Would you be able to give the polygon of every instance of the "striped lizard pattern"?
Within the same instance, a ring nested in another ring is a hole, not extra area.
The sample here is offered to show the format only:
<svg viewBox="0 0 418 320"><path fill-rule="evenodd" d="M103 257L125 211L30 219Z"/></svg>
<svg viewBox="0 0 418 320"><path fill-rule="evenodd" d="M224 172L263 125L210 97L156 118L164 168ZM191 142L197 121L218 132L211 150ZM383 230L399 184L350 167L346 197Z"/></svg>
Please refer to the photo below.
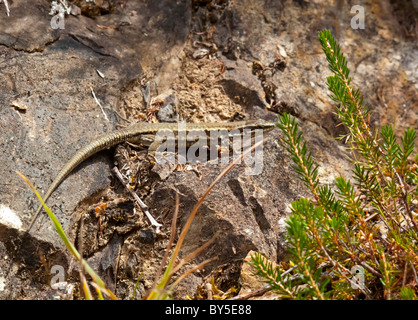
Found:
<svg viewBox="0 0 418 320"><path fill-rule="evenodd" d="M137 140L142 136L154 136L161 130L168 130L178 134L180 130L185 130L177 123L138 123L129 127L118 130L114 132L102 135L90 143L78 150L66 164L62 168L48 189L43 198L45 203L54 191L75 168L87 159L98 152L124 142L132 142ZM187 134L193 131L204 131L209 136L211 131L215 130L219 131L223 130L232 131L230 130L259 129L264 131L268 131L274 128L275 124L261 120L247 120L249 121L225 122L203 123L189 123L184 127ZM37 210L29 226L28 231L31 229L43 207L42 203Z"/></svg>

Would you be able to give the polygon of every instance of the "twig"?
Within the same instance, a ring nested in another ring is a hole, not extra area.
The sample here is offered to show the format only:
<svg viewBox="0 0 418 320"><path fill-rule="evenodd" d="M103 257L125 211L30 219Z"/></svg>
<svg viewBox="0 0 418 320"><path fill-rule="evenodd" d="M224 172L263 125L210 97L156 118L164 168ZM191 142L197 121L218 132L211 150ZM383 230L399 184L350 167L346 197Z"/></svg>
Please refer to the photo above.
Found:
<svg viewBox="0 0 418 320"><path fill-rule="evenodd" d="M92 94L93 97L95 101L99 106L106 120L109 121L109 120L105 112L104 111L104 110L100 103L96 97L96 96L92 87L90 87Z"/></svg>
<svg viewBox="0 0 418 320"><path fill-rule="evenodd" d="M202 262L196 266L192 268L180 275L178 279L171 285L169 291L172 291L178 284L181 281L186 277L195 271L201 269L207 264L212 261L217 260L217 257L213 257L208 259L207 259Z"/></svg>
<svg viewBox="0 0 418 320"><path fill-rule="evenodd" d="M118 111L114 110L114 112L118 117L127 122L130 124L133 122L129 120L121 115Z"/></svg>
<svg viewBox="0 0 418 320"><path fill-rule="evenodd" d="M156 233L160 233L160 227L162 227L162 224L158 223L152 216L149 212L148 210L148 206L146 206L144 202L140 199L138 195L130 189L121 174L117 167L115 167L111 170L135 199L138 203L147 217L151 223L156 229Z"/></svg>
<svg viewBox="0 0 418 320"><path fill-rule="evenodd" d="M104 74L97 69L96 70L96 71L100 77L104 79L105 78Z"/></svg>
<svg viewBox="0 0 418 320"><path fill-rule="evenodd" d="M406 279L407 271L407 267L408 263L406 262L405 264L403 277L402 286L403 287L405 287Z"/></svg>
<svg viewBox="0 0 418 320"><path fill-rule="evenodd" d="M208 247L212 244L217 237L219 233L218 231L211 239L195 250L191 253L187 255L184 259L181 259L179 263L178 262L174 268L173 266L172 273L173 274L174 274L181 269L184 265L197 256L201 253ZM218 259L218 257L214 257L213 259Z"/></svg>
<svg viewBox="0 0 418 320"><path fill-rule="evenodd" d="M172 270L174 262L177 258L184 239L197 212L206 197L221 178L227 173L240 161L248 154L264 143L264 139L245 151L223 170L215 179L203 195L198 201L192 210L192 211L183 228L176 245L174 248L169 264L169 266L166 270L167 278L165 279L164 288L173 274ZM208 259L201 263L198 267L202 265L207 263L214 259ZM179 283L179 279L184 279L184 273L180 278L175 281L175 284ZM210 243L216 236L216 235L209 241ZM150 297L153 293L151 291ZM194 271L197 267L193 268ZM199 249L195 250L198 251ZM186 273L189 274L189 272Z"/></svg>
<svg viewBox="0 0 418 320"><path fill-rule="evenodd" d="M271 286L267 284L260 288L249 292L244 294L233 297L227 300L246 300L253 297L258 296L260 296L271 290L272 290L272 288Z"/></svg>
<svg viewBox="0 0 418 320"><path fill-rule="evenodd" d="M375 213L365 219L364 218L364 222L366 222L374 217L380 213L378 212ZM353 231L356 229L354 228L352 231Z"/></svg>
<svg viewBox="0 0 418 320"><path fill-rule="evenodd" d="M206 197L221 178L227 173L239 162L248 154L255 150L258 147L264 143L264 139L263 139L245 151L230 164L218 175L212 183L207 189L203 196L202 196L194 207L180 235L172 256L177 256L184 239L197 212L199 208L203 202Z"/></svg>
<svg viewBox="0 0 418 320"><path fill-rule="evenodd" d="M6 10L7 16L10 16L10 11L8 5L7 0L3 0L3 2L5 6ZM2 1L2 0L0 0L0 4Z"/></svg>
<svg viewBox="0 0 418 320"><path fill-rule="evenodd" d="M67 14L70 14L71 11L71 7L68 7L66 1L64 2L63 0L59 0L59 1L65 10Z"/></svg>
<svg viewBox="0 0 418 320"><path fill-rule="evenodd" d="M418 231L418 225L413 216L410 209L407 198L407 190L403 182L403 180L401 176L395 171L396 176L399 182L401 187L402 199L404 203L405 208L408 215L412 222L412 223L417 231Z"/></svg>

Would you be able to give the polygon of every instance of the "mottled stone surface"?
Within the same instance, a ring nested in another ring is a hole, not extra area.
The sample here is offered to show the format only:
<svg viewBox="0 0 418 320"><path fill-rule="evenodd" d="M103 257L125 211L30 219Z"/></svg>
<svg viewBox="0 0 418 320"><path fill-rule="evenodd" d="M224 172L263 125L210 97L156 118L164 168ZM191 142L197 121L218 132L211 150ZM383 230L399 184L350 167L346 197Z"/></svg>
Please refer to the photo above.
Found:
<svg viewBox="0 0 418 320"><path fill-rule="evenodd" d="M193 122L222 121L258 118L275 121L279 112L288 112L296 117L319 168L320 181L332 185L339 174L349 176L351 172L344 145L334 138L345 132L334 113L335 104L329 99L325 81L330 72L318 40L318 31L326 28L331 30L348 59L354 86L359 87L372 110L371 125L395 124L399 135L407 127L418 128L418 83L416 15L417 8L407 1L359 1L365 10L365 29L351 29L350 22L355 13L349 13L353 4L340 0L330 1L148 1L100 1L97 7L83 7L82 1L76 1L81 11L65 17L65 29L51 29L50 2L42 0L9 2L10 17L0 3L0 195L0 255L0 281L6 289L0 291L0 299L53 299L57 294L50 286L52 265L65 266L67 282L78 285L78 273L44 212L30 233L24 232L38 204L33 193L14 172L19 170L41 191L45 191L60 169L75 151L99 135L131 122L177 119ZM132 146L122 146L114 151L104 151L88 160L70 175L47 202L72 239L118 297L125 299L131 296L138 276L143 272L135 297L141 298L152 286L156 272L167 247L175 204L176 191L181 197L176 231L178 235L195 205L225 166L208 164L182 168L156 168L144 151L136 152ZM291 201L308 194L293 172L285 151L278 143L280 132L273 130L264 145L262 174L251 176L245 174L245 165L236 166L221 179L202 204L180 251L183 258L217 234L214 243L181 271L209 258L218 257L177 287L173 295L177 298L195 294L196 286L218 266L239 265L251 250L260 251L273 262L283 258L283 221ZM94 211L99 205L132 200L110 173L114 161L125 165L124 172L139 181L137 189L153 215L164 225L161 234L155 234L139 207L132 216L131 205L98 213ZM81 298L80 292L76 289L60 296L64 298ZM108 122L92 96L92 88L108 118ZM238 277L227 282L237 284Z"/></svg>

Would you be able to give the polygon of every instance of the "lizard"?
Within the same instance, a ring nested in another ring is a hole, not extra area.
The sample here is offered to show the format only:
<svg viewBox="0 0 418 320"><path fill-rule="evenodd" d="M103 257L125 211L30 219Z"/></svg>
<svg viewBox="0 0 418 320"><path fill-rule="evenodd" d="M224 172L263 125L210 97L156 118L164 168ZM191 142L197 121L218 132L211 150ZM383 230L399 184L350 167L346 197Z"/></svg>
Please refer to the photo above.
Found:
<svg viewBox="0 0 418 320"><path fill-rule="evenodd" d="M100 136L88 144L78 150L62 168L51 184L43 198L45 203L55 190L75 168L87 159L98 152L124 142L139 142L143 136L150 141L161 130L169 130L173 132L177 135L179 134L179 123L137 123L135 124ZM203 131L210 137L210 131L217 130L225 130L230 131L236 129L241 131L245 129L260 129L265 132L269 131L275 127L274 123L261 120L245 120L247 121L225 122L201 123L188 123L186 126L186 134L192 131ZM29 232L37 218L43 207L41 203L34 215L27 231Z"/></svg>

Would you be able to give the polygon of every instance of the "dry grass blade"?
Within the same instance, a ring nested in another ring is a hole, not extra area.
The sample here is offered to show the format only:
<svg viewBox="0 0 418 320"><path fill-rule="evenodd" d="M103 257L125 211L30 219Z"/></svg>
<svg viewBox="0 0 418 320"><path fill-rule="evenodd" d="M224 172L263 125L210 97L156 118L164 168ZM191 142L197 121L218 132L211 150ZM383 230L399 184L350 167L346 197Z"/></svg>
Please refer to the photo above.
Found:
<svg viewBox="0 0 418 320"><path fill-rule="evenodd" d="M192 273L200 269L208 263L213 261L218 259L216 258L218 257L212 257L214 258L210 258L202 262L196 266L191 269L187 271L181 275L179 277L171 286L170 290L169 291L173 290L178 284L181 281L186 277Z"/></svg>
<svg viewBox="0 0 418 320"><path fill-rule="evenodd" d="M248 154L255 150L259 146L265 141L263 139L247 150L238 157L230 164L219 174L208 188L204 194L199 200L193 209L191 214L185 225L175 248L174 256L177 257L178 253L186 235L195 216L198 210L206 197L211 191L218 181L224 176L239 162Z"/></svg>
<svg viewBox="0 0 418 320"><path fill-rule="evenodd" d="M86 279L84 275L83 271L81 271L79 272L80 276L80 280L82 285L82 287L86 300L93 300L91 292Z"/></svg>
<svg viewBox="0 0 418 320"><path fill-rule="evenodd" d="M160 265L155 277L154 283L157 283L163 268L169 255L169 252L174 241L175 234L176 230L176 225L179 209L179 196L177 192L176 195L176 202L175 209L172 220L171 228L171 232L169 242L167 246L167 248Z"/></svg>
<svg viewBox="0 0 418 320"><path fill-rule="evenodd" d="M197 249L188 255L183 259L173 268L172 273L173 274L174 274L181 269L184 265L197 256L201 253L212 244L219 233L218 231L209 241L208 241ZM214 258L217 259L217 258L218 257Z"/></svg>

